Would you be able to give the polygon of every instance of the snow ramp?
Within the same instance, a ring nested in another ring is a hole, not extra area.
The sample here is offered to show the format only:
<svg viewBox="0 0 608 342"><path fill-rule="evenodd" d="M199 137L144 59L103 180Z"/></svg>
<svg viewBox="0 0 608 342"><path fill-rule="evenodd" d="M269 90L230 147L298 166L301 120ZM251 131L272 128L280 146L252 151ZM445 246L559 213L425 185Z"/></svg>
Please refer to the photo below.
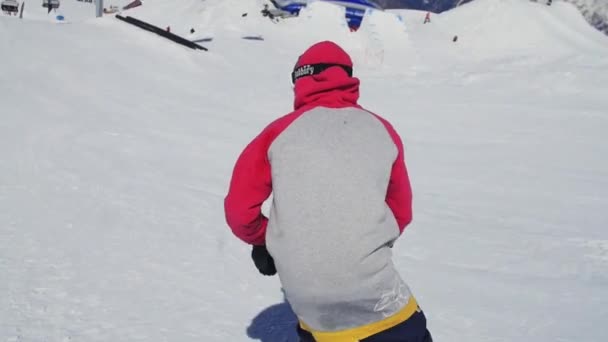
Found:
<svg viewBox="0 0 608 342"><path fill-rule="evenodd" d="M314 1L302 9L298 17L272 21L260 13L265 5L273 6L268 0L183 0L179 1L165 0L146 0L145 5L125 12L125 14L151 23L160 27L170 27L172 32L193 40L213 38L213 46L222 40L240 39L244 37L258 37L276 42L280 46L291 47L284 51L286 58L293 60L308 46L322 40L333 40L340 44L351 54L356 63L370 66L384 63L389 60L396 59L401 48L407 47L408 36L404 25L397 15L388 12L373 10L367 11L360 28L357 32L351 32L345 19L345 8L328 2Z"/></svg>
<svg viewBox="0 0 608 342"><path fill-rule="evenodd" d="M526 0L477 0L437 16L432 23L419 28L436 29L443 42L452 43L453 36L458 36L457 45L463 55L474 58L491 58L499 56L532 56L540 60L574 54L596 54L605 56L608 52L608 38L589 25L577 9L571 4L563 2L556 2L551 6Z"/></svg>

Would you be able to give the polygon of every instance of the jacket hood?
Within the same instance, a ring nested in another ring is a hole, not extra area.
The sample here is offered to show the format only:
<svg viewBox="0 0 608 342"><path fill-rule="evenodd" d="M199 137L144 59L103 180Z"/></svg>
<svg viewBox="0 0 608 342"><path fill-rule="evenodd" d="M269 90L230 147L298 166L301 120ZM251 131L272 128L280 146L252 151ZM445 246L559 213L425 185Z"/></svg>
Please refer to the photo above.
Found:
<svg viewBox="0 0 608 342"><path fill-rule="evenodd" d="M345 70L338 66L330 67L318 74L302 77L296 80L294 87L294 109L299 109L306 106L322 106L334 108L357 106L357 101L359 97L359 78L349 76ZM305 65L325 63L323 64L337 64L346 66L352 68L353 64L351 58L341 47L334 43L329 41L324 41L315 44L310 47L298 58L294 70Z"/></svg>

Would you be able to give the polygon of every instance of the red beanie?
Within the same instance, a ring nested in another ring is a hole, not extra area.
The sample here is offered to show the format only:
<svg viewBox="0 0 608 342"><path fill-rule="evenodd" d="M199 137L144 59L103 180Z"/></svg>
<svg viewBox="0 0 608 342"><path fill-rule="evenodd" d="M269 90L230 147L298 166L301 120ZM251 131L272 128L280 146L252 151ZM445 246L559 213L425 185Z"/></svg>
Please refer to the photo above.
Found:
<svg viewBox="0 0 608 342"><path fill-rule="evenodd" d="M352 76L352 69L353 63L349 55L338 45L329 41L323 41L313 45L304 52L298 59L291 76L294 84L294 108L298 109L306 105L313 106L323 106L333 108L356 106L359 93L359 79Z"/></svg>
<svg viewBox="0 0 608 342"><path fill-rule="evenodd" d="M304 52L299 58L294 69L304 65L324 63L329 64L341 64L350 67L354 66L350 57L340 46L330 41L323 41L313 45Z"/></svg>

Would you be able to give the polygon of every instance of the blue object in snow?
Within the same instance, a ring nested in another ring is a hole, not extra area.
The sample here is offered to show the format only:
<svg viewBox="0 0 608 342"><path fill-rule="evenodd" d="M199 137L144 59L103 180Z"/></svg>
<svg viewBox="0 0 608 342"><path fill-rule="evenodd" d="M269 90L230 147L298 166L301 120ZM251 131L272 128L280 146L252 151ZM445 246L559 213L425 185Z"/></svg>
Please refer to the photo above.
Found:
<svg viewBox="0 0 608 342"><path fill-rule="evenodd" d="M331 3L345 7L345 17L349 27L356 29L360 26L364 16L367 10L382 9L378 4L370 0L320 0L322 1ZM299 0L274 0L272 1L277 8L295 15L297 15L302 8L306 6L307 1Z"/></svg>
<svg viewBox="0 0 608 342"><path fill-rule="evenodd" d="M57 15L56 18L57 19L55 20L62 21L65 19L63 15Z"/></svg>

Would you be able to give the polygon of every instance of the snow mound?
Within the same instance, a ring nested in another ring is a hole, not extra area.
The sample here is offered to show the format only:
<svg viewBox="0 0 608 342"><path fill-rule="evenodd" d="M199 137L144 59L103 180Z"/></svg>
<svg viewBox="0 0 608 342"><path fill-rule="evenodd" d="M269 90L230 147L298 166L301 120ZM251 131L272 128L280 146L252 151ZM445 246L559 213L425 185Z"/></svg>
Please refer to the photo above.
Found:
<svg viewBox="0 0 608 342"><path fill-rule="evenodd" d="M540 59L574 53L608 51L608 39L588 24L577 9L573 5L562 2L556 2L550 6L525 0L477 0L436 16L432 25L437 25L439 29L450 36L458 36L458 46L472 57L507 56L536 55Z"/></svg>

